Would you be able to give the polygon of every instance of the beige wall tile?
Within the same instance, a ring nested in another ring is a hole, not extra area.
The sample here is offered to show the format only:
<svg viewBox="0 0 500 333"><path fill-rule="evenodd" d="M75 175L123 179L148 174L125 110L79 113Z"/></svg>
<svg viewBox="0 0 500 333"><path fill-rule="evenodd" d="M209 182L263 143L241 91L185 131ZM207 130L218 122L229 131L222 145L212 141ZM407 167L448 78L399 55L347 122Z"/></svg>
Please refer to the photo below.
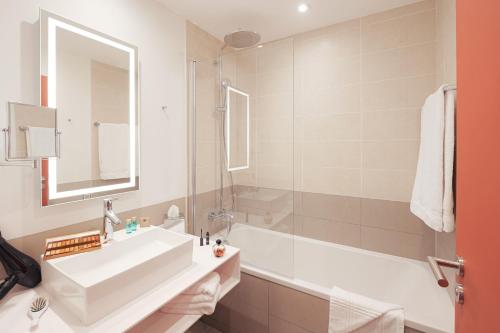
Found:
<svg viewBox="0 0 500 333"><path fill-rule="evenodd" d="M420 12L429 10L435 8L435 0L425 0L416 3L405 6L395 8L395 9L373 14L362 18L362 24L366 24L378 22L396 18L398 17L405 16Z"/></svg>
<svg viewBox="0 0 500 333"><path fill-rule="evenodd" d="M329 59L323 61L312 58L306 65L303 66L295 65L295 75L297 75L299 92L302 92L307 94L312 92L319 87L324 87L340 85L354 84L360 82L360 63L361 59L360 56L352 56L354 57L340 58L335 60Z"/></svg>
<svg viewBox="0 0 500 333"><path fill-rule="evenodd" d="M294 108L294 95L291 93L288 94L272 95L258 97L255 101L255 110L254 115L256 118L279 117L286 117L293 118Z"/></svg>
<svg viewBox="0 0 500 333"><path fill-rule="evenodd" d="M346 169L325 167L309 166L304 165L303 170L303 175L302 186L304 191L309 192L350 196L361 196L361 169Z"/></svg>
<svg viewBox="0 0 500 333"><path fill-rule="evenodd" d="M332 86L310 90L309 88L307 93L298 92L295 94L296 98L295 103L295 114L303 116L312 115L323 115L332 114L355 113L360 112L360 94L361 88L359 84L354 84L352 85Z"/></svg>
<svg viewBox="0 0 500 333"><path fill-rule="evenodd" d="M317 193L299 192L294 192L294 212L298 215L315 217L323 219L332 220L354 224L360 224L361 220L361 199L357 197L353 197L321 194Z"/></svg>
<svg viewBox="0 0 500 333"><path fill-rule="evenodd" d="M269 141L278 140L282 142L292 142L293 138L293 118L289 116L269 116L264 118L257 118L255 123L256 125L255 132L257 141Z"/></svg>
<svg viewBox="0 0 500 333"><path fill-rule="evenodd" d="M237 77L250 75L254 75L257 71L257 50L253 49L249 49L251 50L247 50L241 51L236 53L235 57L235 61L236 73Z"/></svg>
<svg viewBox="0 0 500 333"><path fill-rule="evenodd" d="M293 165L293 142L267 141L260 141L256 144L258 145L258 149L256 153L256 157L259 164L266 165L272 164L273 165L278 165L289 166Z"/></svg>
<svg viewBox="0 0 500 333"><path fill-rule="evenodd" d="M404 333L424 333L424 332L417 330L407 327L404 328Z"/></svg>
<svg viewBox="0 0 500 333"><path fill-rule="evenodd" d="M268 312L268 287L269 281L261 279L248 274L242 274L240 283L226 296L220 301L223 304L230 304L234 302L243 303L247 303L252 306L265 312Z"/></svg>
<svg viewBox="0 0 500 333"><path fill-rule="evenodd" d="M257 73L257 85L256 96L258 97L276 94L293 93L293 71L290 69L279 69L274 71L263 73Z"/></svg>
<svg viewBox="0 0 500 333"><path fill-rule="evenodd" d="M405 232L414 234L423 235L427 227L425 225L420 219L413 215L410 211L409 203L394 201L370 199L361 199L361 224L365 226L377 227L384 229Z"/></svg>
<svg viewBox="0 0 500 333"><path fill-rule="evenodd" d="M301 231L300 235L306 237L335 243L357 247L361 246L360 233L360 225L315 218L295 215L295 221L301 225Z"/></svg>
<svg viewBox="0 0 500 333"><path fill-rule="evenodd" d="M370 52L403 47L434 41L435 37L435 11L432 9L426 11L420 12L410 15L401 16L387 20L372 22L364 22L362 29L362 42L363 52Z"/></svg>
<svg viewBox="0 0 500 333"><path fill-rule="evenodd" d="M393 49L371 53L366 53L362 55L363 68L362 77L362 81L377 81L390 79L403 78L415 76L432 75L435 73L435 42L423 44L403 48Z"/></svg>
<svg viewBox="0 0 500 333"><path fill-rule="evenodd" d="M421 260L426 260L426 257L434 254L434 237L432 232L425 232L424 235L419 235L383 229L361 226L361 247L369 250L405 257Z"/></svg>
<svg viewBox="0 0 500 333"><path fill-rule="evenodd" d="M238 75L236 74L228 76L224 76L224 80L225 79L229 78L231 85L235 87L240 90L241 90L250 95L250 103L251 107L255 104L257 93L257 74L245 75Z"/></svg>
<svg viewBox="0 0 500 333"><path fill-rule="evenodd" d="M269 289L269 314L282 319L311 332L319 333L328 332L329 302L325 300L276 284L270 282Z"/></svg>
<svg viewBox="0 0 500 333"><path fill-rule="evenodd" d="M415 171L395 170L381 170L365 169L363 172L362 196L365 198L379 199L397 201L409 202L411 198L415 174Z"/></svg>
<svg viewBox="0 0 500 333"><path fill-rule="evenodd" d="M347 168L361 168L361 143L354 141L334 141L332 142L304 142L303 145L304 149L303 156L303 161L304 165L312 166L316 165L322 167Z"/></svg>
<svg viewBox="0 0 500 333"><path fill-rule="evenodd" d="M294 62L299 66L306 65L313 60L326 62L332 59L351 57L360 54L360 20L356 19L306 33L294 37L295 45L295 57Z"/></svg>
<svg viewBox="0 0 500 333"><path fill-rule="evenodd" d="M405 140L409 139L418 140L420 139L420 111L417 109L411 109L407 110L385 111L363 113L362 121L363 123L363 131L362 136L364 140Z"/></svg>
<svg viewBox="0 0 500 333"><path fill-rule="evenodd" d="M280 189L291 190L293 189L293 166L291 165L282 166L268 165L257 166L257 186L260 187Z"/></svg>
<svg viewBox="0 0 500 333"><path fill-rule="evenodd" d="M354 114L336 114L312 117L296 118L296 121L302 121L303 130L296 134L295 140L314 141L350 140L359 140L361 133L361 114L358 113Z"/></svg>
<svg viewBox="0 0 500 333"><path fill-rule="evenodd" d="M293 68L293 63L294 59L293 52L294 43L292 38L288 38L274 42L265 44L262 48L258 48L256 51L257 61L257 73L262 73L274 71L278 69L285 69L289 70Z"/></svg>
<svg viewBox="0 0 500 333"><path fill-rule="evenodd" d="M269 333L307 333L311 332L302 328L282 319L278 318L279 317L270 316L269 319Z"/></svg>
<svg viewBox="0 0 500 333"><path fill-rule="evenodd" d="M363 168L370 169L384 169L389 170L393 169L416 170L417 160L418 162L419 140L403 140L399 141L386 141L362 142Z"/></svg>
<svg viewBox="0 0 500 333"><path fill-rule="evenodd" d="M388 109L415 108L419 110L428 95L434 91L434 87L435 75L422 76L421 77L396 79L365 83L362 86L361 104L362 111L372 111Z"/></svg>

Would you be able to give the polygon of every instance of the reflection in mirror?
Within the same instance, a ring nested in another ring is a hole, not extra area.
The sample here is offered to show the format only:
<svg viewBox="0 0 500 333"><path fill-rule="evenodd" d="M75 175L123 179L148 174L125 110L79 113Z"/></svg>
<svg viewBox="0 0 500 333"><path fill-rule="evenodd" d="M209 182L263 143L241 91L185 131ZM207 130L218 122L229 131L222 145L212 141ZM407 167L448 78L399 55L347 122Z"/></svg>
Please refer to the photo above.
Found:
<svg viewBox="0 0 500 333"><path fill-rule="evenodd" d="M49 205L123 192L138 189L139 179L138 165L137 48L128 44L48 12L41 11L41 28L42 78L46 77L48 83L46 92L49 106L57 107L58 128L63 131L60 160L49 159L47 164L48 188L42 194L42 205Z"/></svg>
<svg viewBox="0 0 500 333"><path fill-rule="evenodd" d="M250 130L249 94L228 85L226 92L226 101L227 105L226 116L226 127L225 132L226 138L227 160L227 165L228 171L235 171L249 168Z"/></svg>
<svg viewBox="0 0 500 333"><path fill-rule="evenodd" d="M9 103L8 108L9 113L8 144L7 160L26 160L50 157L57 157L57 137L56 110L53 109L18 103Z"/></svg>

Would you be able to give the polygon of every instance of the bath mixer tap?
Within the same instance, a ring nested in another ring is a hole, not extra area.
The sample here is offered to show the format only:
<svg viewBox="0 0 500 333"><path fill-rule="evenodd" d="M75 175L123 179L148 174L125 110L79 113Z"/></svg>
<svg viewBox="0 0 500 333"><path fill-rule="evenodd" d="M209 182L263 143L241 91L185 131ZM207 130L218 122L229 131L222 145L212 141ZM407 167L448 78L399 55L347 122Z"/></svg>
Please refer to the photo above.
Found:
<svg viewBox="0 0 500 333"><path fill-rule="evenodd" d="M121 224L121 220L118 217L114 212L112 207L112 203L114 199L105 199L104 202L104 206L103 229L104 242L105 243L113 239L113 235L114 231L113 226Z"/></svg>
<svg viewBox="0 0 500 333"><path fill-rule="evenodd" d="M227 239L231 231L233 222L235 217L232 211L227 211L223 209L217 212L210 212L208 216L209 221L213 222L217 222L222 221L226 224L226 231L225 240L223 241L227 242Z"/></svg>

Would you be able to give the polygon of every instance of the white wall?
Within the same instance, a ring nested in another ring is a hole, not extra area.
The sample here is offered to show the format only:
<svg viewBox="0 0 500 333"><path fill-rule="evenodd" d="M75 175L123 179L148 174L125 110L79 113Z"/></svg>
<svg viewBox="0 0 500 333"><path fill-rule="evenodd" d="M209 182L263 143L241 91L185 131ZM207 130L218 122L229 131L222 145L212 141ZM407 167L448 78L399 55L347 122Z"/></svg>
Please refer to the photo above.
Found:
<svg viewBox="0 0 500 333"><path fill-rule="evenodd" d="M0 127L6 127L6 101L16 101L38 104L38 39L37 25L39 7L138 46L141 73L141 191L123 195L114 207L118 212L186 196L186 168L185 46L185 21L167 10L163 5L151 0L20 0L0 0L0 44L3 50L0 61ZM30 234L99 217L102 213L102 203L100 199L40 209L39 170L16 167L0 167L0 228L2 235L8 239ZM163 105L169 106L165 113L160 109Z"/></svg>

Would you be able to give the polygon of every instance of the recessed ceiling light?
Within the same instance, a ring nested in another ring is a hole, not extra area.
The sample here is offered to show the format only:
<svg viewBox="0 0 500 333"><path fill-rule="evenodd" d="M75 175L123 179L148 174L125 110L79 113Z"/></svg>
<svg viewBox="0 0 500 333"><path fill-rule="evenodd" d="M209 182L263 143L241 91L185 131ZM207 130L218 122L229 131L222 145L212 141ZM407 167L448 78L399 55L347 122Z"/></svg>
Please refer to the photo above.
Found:
<svg viewBox="0 0 500 333"><path fill-rule="evenodd" d="M264 46L261 44L256 47L261 48Z"/></svg>
<svg viewBox="0 0 500 333"><path fill-rule="evenodd" d="M303 13L307 12L310 8L311 7L307 4L303 3L298 5L297 10L298 12Z"/></svg>

